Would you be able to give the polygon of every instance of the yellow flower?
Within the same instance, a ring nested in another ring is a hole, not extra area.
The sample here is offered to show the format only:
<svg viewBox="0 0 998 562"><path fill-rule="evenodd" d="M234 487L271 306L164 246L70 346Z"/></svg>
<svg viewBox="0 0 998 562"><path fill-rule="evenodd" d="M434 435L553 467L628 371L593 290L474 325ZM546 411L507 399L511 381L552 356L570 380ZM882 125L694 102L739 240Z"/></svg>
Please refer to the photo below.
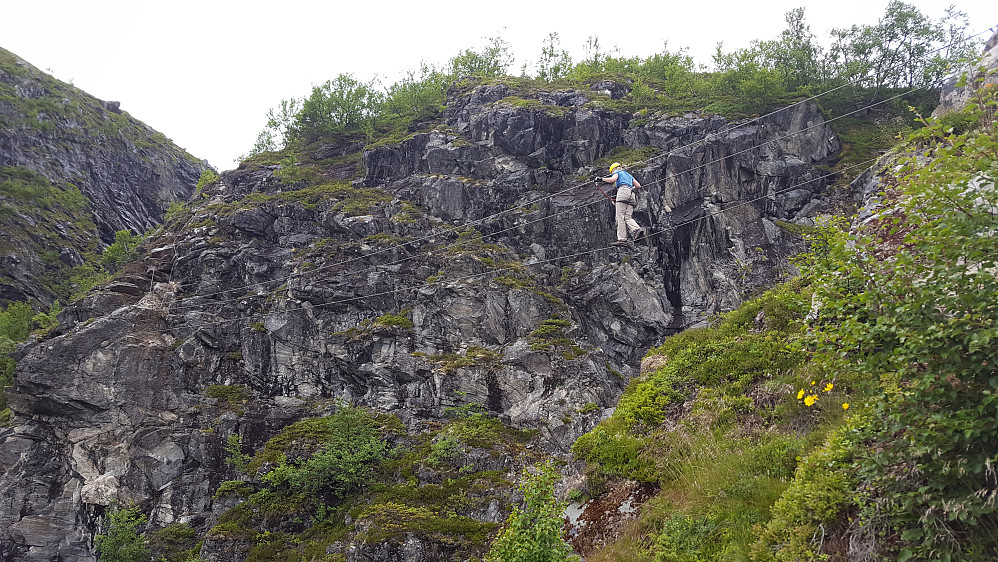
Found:
<svg viewBox="0 0 998 562"><path fill-rule="evenodd" d="M817 395L811 394L813 395L808 395L804 400L805 405L809 407L813 405L818 399Z"/></svg>
<svg viewBox="0 0 998 562"><path fill-rule="evenodd" d="M816 384L816 381L811 381L811 383L810 383L812 386Z"/></svg>
<svg viewBox="0 0 998 562"><path fill-rule="evenodd" d="M804 390L802 389L798 391L797 398L799 400L803 398L804 394Z"/></svg>
<svg viewBox="0 0 998 562"><path fill-rule="evenodd" d="M843 403L842 406L843 410L847 410L849 408L849 404L847 403Z"/></svg>
<svg viewBox="0 0 998 562"><path fill-rule="evenodd" d="M825 386L824 391L825 392L830 392L833 388L833 384L831 383L829 383Z"/></svg>

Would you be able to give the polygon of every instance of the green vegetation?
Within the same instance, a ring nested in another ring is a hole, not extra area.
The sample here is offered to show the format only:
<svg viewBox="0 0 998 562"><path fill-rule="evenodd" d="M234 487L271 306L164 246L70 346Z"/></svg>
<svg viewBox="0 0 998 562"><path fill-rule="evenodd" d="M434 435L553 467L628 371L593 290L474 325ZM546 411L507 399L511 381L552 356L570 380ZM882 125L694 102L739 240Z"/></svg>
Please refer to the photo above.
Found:
<svg viewBox="0 0 998 562"><path fill-rule="evenodd" d="M61 311L61 305L57 300L50 308L48 313L35 313L31 306L23 302L11 302L4 307L0 307L0 411L7 411L7 398L4 389L13 384L16 362L9 354L15 350L17 344L26 340L34 329L41 333L55 326L57 322L55 317Z"/></svg>
<svg viewBox="0 0 998 562"><path fill-rule="evenodd" d="M197 540L197 530L187 525L179 523L174 523L156 531L147 534L148 545L151 551L158 554L161 558L156 559L168 562L195 562L199 560L198 553L200 546Z"/></svg>
<svg viewBox="0 0 998 562"><path fill-rule="evenodd" d="M450 546L473 551L480 550L496 532L498 526L494 523L480 521L466 515L458 514L481 503L497 485L508 485L497 472L479 472L472 474L448 479L439 485L431 484L416 486L411 483L380 485L373 486L371 503L351 509L352 515L369 523L369 527L360 537L367 542L397 542L407 533L414 533Z"/></svg>
<svg viewBox="0 0 998 562"><path fill-rule="evenodd" d="M233 411L242 414L244 403L252 397L252 393L251 389L244 385L211 385L204 388L204 394L209 397L217 399L219 408L223 411Z"/></svg>
<svg viewBox="0 0 998 562"><path fill-rule="evenodd" d="M846 559L851 545L882 560L991 560L998 552L998 514L987 490L993 489L998 378L991 367L998 286L993 273L998 256L989 236L996 228L998 149L994 88L980 90L967 112L942 122L925 121L886 168L883 216L850 235L835 221L797 232L808 240L811 249L797 260L803 277L778 287L703 328L674 335L648 354L658 359L655 368L630 382L613 415L577 441L572 451L586 462L590 488L598 491L604 481L624 478L656 483L661 489L621 538L594 556L593 560L736 560L785 561Z"/></svg>
<svg viewBox="0 0 998 562"><path fill-rule="evenodd" d="M253 491L252 485L247 482L240 480L230 480L221 483L213 496L215 498L221 498L231 496L248 497Z"/></svg>
<svg viewBox="0 0 998 562"><path fill-rule="evenodd" d="M410 532L460 559L480 559L498 528L496 523L480 521L473 516L497 502L504 510L514 487L500 472L477 469L466 455L472 448L487 451L490 456L531 456L525 445L534 435L508 428L473 403L451 408L452 419L442 426L413 437L407 436L399 418L339 404L335 413L322 417L302 420L283 429L254 454L246 466L247 481L235 480L222 483L214 495L243 501L223 514L207 536L242 541L249 550L248 560L324 560L325 548L337 541L400 544ZM429 469L441 475L438 484L419 484Z"/></svg>
<svg viewBox="0 0 998 562"><path fill-rule="evenodd" d="M412 312L408 309L403 309L397 314L387 313L375 319L362 321L360 325L334 334L348 337L354 341L368 337L374 334L393 334L398 335L413 330L414 325L409 317Z"/></svg>
<svg viewBox="0 0 998 562"><path fill-rule="evenodd" d="M206 169L201 174L195 188L195 194L201 194L204 188L212 185L218 182L221 178L214 170Z"/></svg>
<svg viewBox="0 0 998 562"><path fill-rule="evenodd" d="M572 451L585 461L590 490L598 494L608 480L629 479L654 483L662 490L645 505L634 528L599 554L596 560L722 560L747 556L761 526L770 520L774 503L791 483L800 458L817 444L842 415L825 405L841 397L847 385L839 381L826 393L815 384L822 403L806 406L794 395L812 374L803 345L804 319L811 302L811 288L799 280L778 287L702 328L684 331L648 353L660 359L656 368L631 381L612 416L576 441ZM762 431L749 429L758 424L771 429ZM795 434L806 429L806 438Z"/></svg>
<svg viewBox="0 0 998 562"><path fill-rule="evenodd" d="M998 382L990 365L996 318L994 299L998 285L992 272L998 256L988 238L998 224L991 210L998 202L992 181L998 176L998 128L994 120L994 88L982 89L966 112L978 126L962 134L930 121L910 139L908 147L916 156L900 158L887 179L894 208L884 218L852 237L833 230L824 245L827 251L809 261L821 307L818 322L822 332L814 343L821 366L848 380L860 381L868 397L866 407L870 420L853 430L848 475L865 485L847 489L854 516L867 527L899 539L877 545L898 558L984 560L998 554L998 514L991 502L978 492L995 480L989 465L998 453L993 440L998 402L992 396ZM811 482L801 473L802 486ZM806 525L795 534L804 535ZM914 473L903 467L918 467Z"/></svg>
<svg viewBox="0 0 998 562"><path fill-rule="evenodd" d="M572 555L570 546L565 542L562 536L563 516L565 504L555 499L555 485L561 476L552 464L538 466L535 473L524 472L520 489L524 495L523 506L514 506L506 522L505 527L493 544L486 560L492 562L526 562L539 561L552 562L578 560L577 556Z"/></svg>
<svg viewBox="0 0 998 562"><path fill-rule="evenodd" d="M571 326L571 321L555 317L550 319L542 321L539 327L530 333L531 349L535 351L558 351L567 360L576 359L583 356L587 353L573 340L566 336L565 330Z"/></svg>
<svg viewBox="0 0 998 562"><path fill-rule="evenodd" d="M299 204L307 210L320 209L324 211L338 211L351 216L368 215L375 206L390 201L390 197L380 189L372 188L355 188L347 182L335 181L316 185L307 185L298 189L271 194L257 192L249 194L238 200L230 203L220 203L207 205L204 210L217 215L228 215L240 210L271 204ZM317 177L310 173L307 178Z"/></svg>
<svg viewBox="0 0 998 562"><path fill-rule="evenodd" d="M79 269L97 266L99 243L98 231L89 214L89 203L76 186L69 184L54 184L45 177L27 168L6 166L0 168L0 235L0 251L19 251L23 253L21 259L37 272L36 276L50 294L66 303L78 290L74 285ZM88 260L88 265L74 268L63 263L56 248L68 247L78 249Z"/></svg>
<svg viewBox="0 0 998 562"><path fill-rule="evenodd" d="M413 355L424 357L428 360L438 364L441 371L447 374L452 374L458 369L465 367L479 365L493 365L498 363L502 357L499 352L478 346L471 346L463 353L450 353L435 355L426 355L420 352L415 352Z"/></svg>
<svg viewBox="0 0 998 562"><path fill-rule="evenodd" d="M76 186L69 184L62 186L52 184L47 178L31 170L21 167L4 166L0 168L0 196L6 201L12 201L22 205L31 205L52 212L79 213L87 209L89 202Z"/></svg>
<svg viewBox="0 0 998 562"><path fill-rule="evenodd" d="M360 490L372 477L377 466L386 459L390 451L383 437L381 425L367 413L357 408L341 408L338 412L324 419L326 437L321 448L302 463L291 462L286 455L279 460L275 469L263 476L263 480L275 489L295 490L310 497L333 502L340 501Z"/></svg>
<svg viewBox="0 0 998 562"><path fill-rule="evenodd" d="M137 254L137 248L143 237L132 235L128 230L120 230L115 233L115 242L109 245L103 252L100 261L101 266L104 267L105 271L112 272L118 270L121 266L135 258Z"/></svg>
<svg viewBox="0 0 998 562"><path fill-rule="evenodd" d="M102 561L111 562L145 562L150 559L151 555L146 539L139 535L138 529L146 523L147 517L139 511L138 507L112 508L108 520L108 528L106 533L95 535L94 546Z"/></svg>
<svg viewBox="0 0 998 562"><path fill-rule="evenodd" d="M250 457L243 452L243 445L242 440L238 433L233 433L227 437L225 449L226 457L225 461L227 465L231 467L238 473L246 474L247 467ZM221 492L221 486L218 491Z"/></svg>

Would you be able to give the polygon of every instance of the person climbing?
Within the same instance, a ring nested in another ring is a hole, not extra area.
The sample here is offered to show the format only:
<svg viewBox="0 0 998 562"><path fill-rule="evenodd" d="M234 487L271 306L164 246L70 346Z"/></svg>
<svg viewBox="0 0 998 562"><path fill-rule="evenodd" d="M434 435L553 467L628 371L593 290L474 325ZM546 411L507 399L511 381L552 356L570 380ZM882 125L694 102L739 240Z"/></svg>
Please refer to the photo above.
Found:
<svg viewBox="0 0 998 562"><path fill-rule="evenodd" d="M615 184L617 190L614 198L616 211L617 240L610 245L617 246L627 245L627 235L629 231L636 241L645 237L647 233L646 229L642 228L632 217L634 207L637 202L634 192L641 187L640 183L629 173L624 170L619 162L614 162L609 169L610 177L594 177L595 181Z"/></svg>

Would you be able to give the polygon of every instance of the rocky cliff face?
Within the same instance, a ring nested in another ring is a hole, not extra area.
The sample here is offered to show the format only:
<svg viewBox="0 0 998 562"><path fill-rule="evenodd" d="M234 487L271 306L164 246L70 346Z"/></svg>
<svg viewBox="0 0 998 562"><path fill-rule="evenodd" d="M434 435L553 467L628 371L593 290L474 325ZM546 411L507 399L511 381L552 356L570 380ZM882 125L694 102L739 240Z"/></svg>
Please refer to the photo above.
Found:
<svg viewBox="0 0 998 562"><path fill-rule="evenodd" d="M781 276L797 240L777 223L807 223L825 208L829 179L816 167L834 157L838 143L815 107L806 104L737 128L717 115L662 116L644 121L590 104L593 92L521 92L500 83L453 90L443 122L408 139L362 151L350 144L313 146L296 154L297 164L256 161L226 174L186 216L181 216L111 283L64 310L59 328L22 350L11 404L15 426L0 431L0 560L93 560L92 540L112 502L134 502L150 515L150 529L183 525L205 541L200 554L211 560L243 560L273 536L283 536L281 548L315 548L343 560L427 560L482 555L483 542L507 514L515 471L544 457L566 458L572 442L610 411L646 349L668 334L733 306L758 288ZM328 519L263 502L264 445L290 423L337 410L337 399L396 416L404 430L390 439L408 451L437 451L443 439L458 436L455 466L407 454L409 475L378 485ZM585 179L608 158L641 162L631 168L645 187L634 217L654 233L647 243L627 250L607 246L615 238L612 207ZM498 420L487 448L478 432L456 431L453 413L476 405ZM242 474L225 462L234 436L263 464ZM259 492L248 499L214 495L222 482L237 479ZM425 503L449 490L447 506Z"/></svg>
<svg viewBox="0 0 998 562"><path fill-rule="evenodd" d="M161 134L123 112L117 102L104 102L49 76L8 51L0 49L0 182L0 234L0 300L30 300L47 304L58 297L66 297L58 287L65 268L84 264L83 253L99 251L103 244L113 243L115 231L126 230L140 234L159 224L170 202L188 200L206 163L196 160Z"/></svg>

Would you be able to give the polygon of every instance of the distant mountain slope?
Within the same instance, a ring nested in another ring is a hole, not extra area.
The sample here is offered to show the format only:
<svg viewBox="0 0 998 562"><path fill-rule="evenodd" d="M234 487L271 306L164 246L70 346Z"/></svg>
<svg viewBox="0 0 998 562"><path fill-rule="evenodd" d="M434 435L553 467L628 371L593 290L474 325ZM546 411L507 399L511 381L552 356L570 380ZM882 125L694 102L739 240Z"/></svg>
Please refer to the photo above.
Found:
<svg viewBox="0 0 998 562"><path fill-rule="evenodd" d="M188 199L207 164L194 158L164 136L119 109L118 102L104 102L45 73L6 50L0 48L0 301L29 300L45 303L66 295L69 280L68 268L84 264L84 254L113 241L115 231L126 229L139 234L158 224L172 201Z"/></svg>

